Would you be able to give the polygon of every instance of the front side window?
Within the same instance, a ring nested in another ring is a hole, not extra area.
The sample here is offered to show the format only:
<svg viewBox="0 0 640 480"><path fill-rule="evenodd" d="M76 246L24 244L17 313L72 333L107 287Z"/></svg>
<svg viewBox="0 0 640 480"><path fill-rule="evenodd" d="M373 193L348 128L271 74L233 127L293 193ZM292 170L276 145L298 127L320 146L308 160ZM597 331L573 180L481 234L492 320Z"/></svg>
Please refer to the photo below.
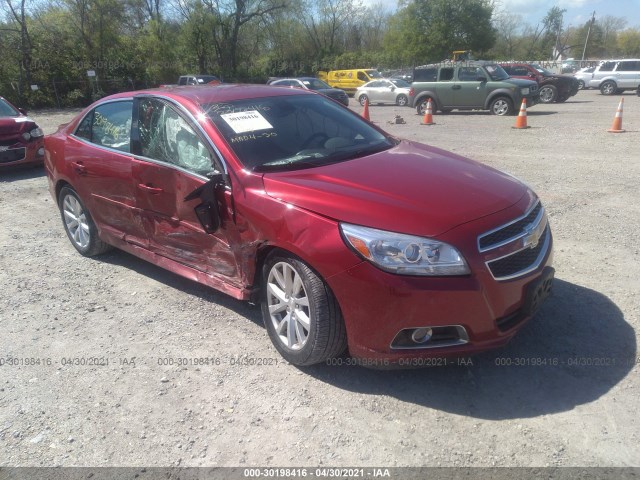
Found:
<svg viewBox="0 0 640 480"><path fill-rule="evenodd" d="M370 78L363 72L357 72L357 76L358 80L364 81L366 82L370 80Z"/></svg>
<svg viewBox="0 0 640 480"><path fill-rule="evenodd" d="M103 146L125 152L130 152L131 125L132 117L132 101L122 101L106 103L98 106L86 115L81 122L76 130L75 135L97 145Z"/></svg>
<svg viewBox="0 0 640 480"><path fill-rule="evenodd" d="M616 66L616 62L612 62L611 61L607 62L604 62L600 65L599 70L600 71L604 72L605 71L613 71L614 67Z"/></svg>
<svg viewBox="0 0 640 480"><path fill-rule="evenodd" d="M391 148L395 142L343 107L324 97L316 95L286 95L270 97L200 105L202 109L214 124L246 168L257 171L276 170L286 170L319 166L348 160Z"/></svg>
<svg viewBox="0 0 640 480"><path fill-rule="evenodd" d="M478 69L475 67L460 67L458 70L458 79L461 81L478 81Z"/></svg>
<svg viewBox="0 0 640 480"><path fill-rule="evenodd" d="M178 166L200 175L206 175L212 171L212 156L206 145L186 120L168 103L158 99L150 98L143 98L139 100L138 109L140 140L140 148L142 156L165 163Z"/></svg>

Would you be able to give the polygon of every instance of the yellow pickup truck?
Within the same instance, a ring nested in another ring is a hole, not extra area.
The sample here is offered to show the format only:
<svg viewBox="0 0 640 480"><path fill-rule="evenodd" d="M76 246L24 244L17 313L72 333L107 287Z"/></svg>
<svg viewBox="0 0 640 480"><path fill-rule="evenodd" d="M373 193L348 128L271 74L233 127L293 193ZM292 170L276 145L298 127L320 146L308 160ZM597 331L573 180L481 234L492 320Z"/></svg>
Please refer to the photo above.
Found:
<svg viewBox="0 0 640 480"><path fill-rule="evenodd" d="M357 88L374 79L383 78L381 73L374 69L352 69L348 70L319 71L317 77L327 83L333 88L338 88L347 92L348 94L353 95Z"/></svg>

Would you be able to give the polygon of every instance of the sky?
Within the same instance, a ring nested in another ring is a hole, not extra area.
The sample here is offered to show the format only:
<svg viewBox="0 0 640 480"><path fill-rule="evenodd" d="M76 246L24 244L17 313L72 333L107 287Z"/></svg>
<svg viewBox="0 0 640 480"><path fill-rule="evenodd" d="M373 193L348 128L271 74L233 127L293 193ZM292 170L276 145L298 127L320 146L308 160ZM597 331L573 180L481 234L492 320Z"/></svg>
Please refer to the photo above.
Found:
<svg viewBox="0 0 640 480"><path fill-rule="evenodd" d="M593 12L596 11L596 19L606 16L623 17L627 20L627 27L635 27L640 28L640 0L498 0L504 10L522 16L524 22L534 27L540 23L551 7L556 6L565 10L564 19L565 27L572 26L580 26L590 19ZM373 6L381 5L390 11L394 11L397 7L397 0L364 0L365 5Z"/></svg>
<svg viewBox="0 0 640 480"><path fill-rule="evenodd" d="M627 20L627 27L640 27L640 0L513 0L499 0L504 10L521 15L524 22L534 26L540 23L551 7L556 6L565 10L564 21L565 27L582 25L591 18L592 13L596 11L596 19L607 16L622 17Z"/></svg>

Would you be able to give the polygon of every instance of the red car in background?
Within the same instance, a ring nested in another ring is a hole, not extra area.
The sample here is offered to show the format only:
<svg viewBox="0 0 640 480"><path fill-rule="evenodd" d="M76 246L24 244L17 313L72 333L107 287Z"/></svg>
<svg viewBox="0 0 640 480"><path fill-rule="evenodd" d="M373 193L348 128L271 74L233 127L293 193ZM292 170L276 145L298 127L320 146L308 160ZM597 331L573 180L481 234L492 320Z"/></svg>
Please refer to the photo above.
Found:
<svg viewBox="0 0 640 480"><path fill-rule="evenodd" d="M44 157L44 133L34 121L26 115L25 111L15 107L4 98L0 96L0 168L10 166L30 164L42 164Z"/></svg>
<svg viewBox="0 0 640 480"><path fill-rule="evenodd" d="M260 302L266 329L274 345L285 359L298 366L323 362L347 350L367 366L406 365L425 357L463 356L503 345L531 318L550 290L553 277L551 232L543 206L534 192L514 177L440 149L393 137L332 100L311 91L241 84L122 93L99 100L46 140L46 170L51 194L59 205L63 225L73 246L84 256L98 255L114 246L171 271L240 299Z"/></svg>

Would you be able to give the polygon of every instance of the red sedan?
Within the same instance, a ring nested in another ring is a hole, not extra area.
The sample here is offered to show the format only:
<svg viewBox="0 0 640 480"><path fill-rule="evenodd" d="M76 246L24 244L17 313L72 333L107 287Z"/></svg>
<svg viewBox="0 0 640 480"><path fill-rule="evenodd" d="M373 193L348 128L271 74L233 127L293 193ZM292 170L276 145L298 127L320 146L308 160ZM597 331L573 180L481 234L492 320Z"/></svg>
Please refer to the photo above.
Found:
<svg viewBox="0 0 640 480"><path fill-rule="evenodd" d="M46 166L51 193L59 205L63 224L71 243L82 255L95 256L114 246L171 271L241 299L260 302L268 335L282 356L296 366L324 362L347 350L366 365L401 364L426 357L463 356L505 344L535 312L552 287L552 238L544 208L533 191L513 177L473 161L433 147L394 138L356 114L321 95L298 89L276 89L264 86L224 85L123 93L100 100L46 140Z"/></svg>
<svg viewBox="0 0 640 480"><path fill-rule="evenodd" d="M41 164L44 158L44 133L32 119L27 116L25 111L15 107L5 99L0 96L0 168L10 166L30 164Z"/></svg>

